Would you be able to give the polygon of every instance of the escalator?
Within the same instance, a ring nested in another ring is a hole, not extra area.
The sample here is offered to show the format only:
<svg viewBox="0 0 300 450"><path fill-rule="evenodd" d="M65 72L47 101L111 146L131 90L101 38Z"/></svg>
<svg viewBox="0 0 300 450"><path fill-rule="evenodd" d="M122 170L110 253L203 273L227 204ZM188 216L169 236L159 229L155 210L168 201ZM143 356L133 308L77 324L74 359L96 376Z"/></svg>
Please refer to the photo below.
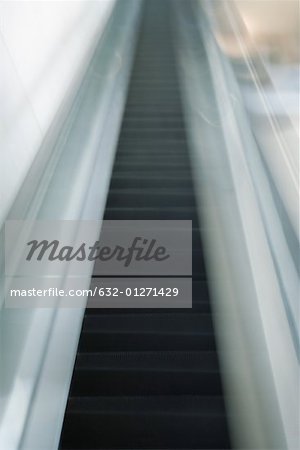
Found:
<svg viewBox="0 0 300 450"><path fill-rule="evenodd" d="M172 2L147 0L144 5L141 26L117 151L107 201L104 220L193 220L193 307L189 309L86 309L78 349L62 431L60 449L228 449L230 445L219 364L215 340L200 232L201 225L198 221L178 79L172 27Z"/></svg>

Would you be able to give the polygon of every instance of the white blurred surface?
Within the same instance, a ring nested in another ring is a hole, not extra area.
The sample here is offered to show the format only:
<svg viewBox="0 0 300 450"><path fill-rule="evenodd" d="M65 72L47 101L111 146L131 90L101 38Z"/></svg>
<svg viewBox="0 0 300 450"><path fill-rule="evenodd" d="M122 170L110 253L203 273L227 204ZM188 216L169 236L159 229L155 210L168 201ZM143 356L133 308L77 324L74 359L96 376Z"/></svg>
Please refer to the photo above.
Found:
<svg viewBox="0 0 300 450"><path fill-rule="evenodd" d="M94 47L99 32L103 27L110 12L115 0L82 1L1 1L0 6L0 59L1 63L0 104L0 138L1 156L0 189L1 202L0 223L4 220L9 209L36 154L58 110L79 74L84 69Z"/></svg>

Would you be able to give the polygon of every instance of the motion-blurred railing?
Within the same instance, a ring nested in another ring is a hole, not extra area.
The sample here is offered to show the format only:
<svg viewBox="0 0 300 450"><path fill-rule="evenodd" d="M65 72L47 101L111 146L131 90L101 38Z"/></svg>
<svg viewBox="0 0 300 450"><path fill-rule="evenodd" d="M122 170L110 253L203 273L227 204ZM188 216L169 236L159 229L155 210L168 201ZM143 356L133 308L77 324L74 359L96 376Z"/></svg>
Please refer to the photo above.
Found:
<svg viewBox="0 0 300 450"><path fill-rule="evenodd" d="M101 220L103 215L126 94L134 50L141 0L118 0L98 44L90 64L73 97L68 99L57 120L56 126L52 127L30 170L8 217L9 220ZM4 278L4 268L2 263L2 308L0 312L1 328L1 390L0 447L7 450L24 449L53 449L58 447L60 435L86 300L83 296L81 308L77 301L75 309L60 308L57 298L57 308L8 309L3 302L5 293ZM90 280L86 278L86 285L88 289ZM0 237L4 240L4 228Z"/></svg>
<svg viewBox="0 0 300 450"><path fill-rule="evenodd" d="M236 448L264 449L268 448L297 449L299 408L298 398L299 318L298 296L299 276L297 265L299 246L298 235L298 195L296 158L292 148L287 147L280 125L251 67L246 53L242 52L249 82L264 113L269 142L268 148L261 130L257 130L246 111L244 98L229 59L222 52L215 35L218 29L216 6L225 5L222 18L236 40L236 45L244 45L237 28L231 21L230 2L192 1L189 7L178 1L178 52L180 57L185 106L191 144L195 180L200 212L204 226L203 232L209 266L210 284L214 297L215 320L227 394L229 415Z"/></svg>

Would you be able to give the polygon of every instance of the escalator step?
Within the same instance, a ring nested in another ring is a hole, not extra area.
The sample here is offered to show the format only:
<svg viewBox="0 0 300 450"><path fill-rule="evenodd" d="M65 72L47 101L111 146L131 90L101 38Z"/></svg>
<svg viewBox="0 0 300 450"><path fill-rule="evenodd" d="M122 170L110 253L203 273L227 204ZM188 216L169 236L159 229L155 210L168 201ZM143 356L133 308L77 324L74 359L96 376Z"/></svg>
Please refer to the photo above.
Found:
<svg viewBox="0 0 300 450"><path fill-rule="evenodd" d="M138 209L127 207L119 207L117 208L107 208L104 216L105 220L193 220L197 221L197 212L195 208L181 207L182 208L176 207L167 207L159 209L155 207L143 207Z"/></svg>
<svg viewBox="0 0 300 450"><path fill-rule="evenodd" d="M121 162L116 160L114 168L119 172L124 172L134 170L140 172L148 172L153 173L151 172L162 173L168 173L168 172L172 173L173 170L179 170L183 172L189 172L189 165L187 161L184 163L170 160L169 162L163 163L158 160L147 164L144 164L138 161L134 162L126 161Z"/></svg>
<svg viewBox="0 0 300 450"><path fill-rule="evenodd" d="M158 128L168 129L179 128L183 128L184 126L183 120L180 118L168 118L170 117L163 118L159 118L155 117L146 119L138 117L128 117L123 120L122 128L126 129L127 128L138 128L141 130L147 130L151 129L152 131ZM183 156L181 152L182 157Z"/></svg>
<svg viewBox="0 0 300 450"><path fill-rule="evenodd" d="M129 117L134 118L138 118L146 120L151 119L165 119L167 118L172 119L183 120L183 114L182 110L173 109L166 111L163 109L158 110L150 107L150 106L146 109L142 107L130 108L127 106L124 112L124 117L125 119ZM154 82L159 82L157 81L151 81Z"/></svg>
<svg viewBox="0 0 300 450"><path fill-rule="evenodd" d="M222 398L194 396L175 396L103 397L90 397L70 398L68 419L65 424L65 448L83 448L87 450L94 448L121 448L132 449L136 448L143 449L147 448L178 449L225 449L230 448L228 436L224 418L225 412Z"/></svg>
<svg viewBox="0 0 300 450"><path fill-rule="evenodd" d="M182 351L215 351L215 341L213 332L202 332L198 330L194 332L178 332L174 331L166 332L163 331L143 332L138 333L134 330L129 330L125 332L96 330L87 330L82 332L79 347L79 352L131 351L155 351L159 350Z"/></svg>
<svg viewBox="0 0 300 450"><path fill-rule="evenodd" d="M111 190L108 197L107 203L109 207L120 207L124 206L129 207L134 207L138 208L139 206L154 207L166 207L171 206L191 207L195 206L195 201L193 193L183 192L178 193L174 192L164 193L163 191L159 192L158 190L140 190L124 189L122 190Z"/></svg>
<svg viewBox="0 0 300 450"><path fill-rule="evenodd" d="M192 303L192 308L161 308L158 312L157 308L152 309L150 308L109 308L88 308L86 311L86 315L105 314L118 314L122 313L123 315L132 314L156 313L163 314L176 314L181 315L182 313L189 314L193 314L196 312L200 314L210 314L211 310L210 307L209 294L207 288L207 282L202 280L203 281L193 281L192 294L193 298ZM93 289L93 281L97 284L97 277L92 280L91 288Z"/></svg>
<svg viewBox="0 0 300 450"><path fill-rule="evenodd" d="M199 314L194 313L193 315L182 313L180 318L173 314L162 314L156 313L152 314L147 312L139 314L138 319L135 314L127 314L125 318L122 314L118 314L106 316L105 314L93 316L91 315L85 317L83 325L82 331L107 332L113 333L114 332L123 333L133 332L139 334L151 334L157 332L164 334L175 333L189 333L193 334L202 333L212 333L212 322L211 315Z"/></svg>
<svg viewBox="0 0 300 450"><path fill-rule="evenodd" d="M159 128L152 130L140 128L132 129L134 128L128 129L128 127L122 129L121 134L121 139L152 139L154 134L158 138L162 140L172 139L177 140L184 139L185 133L183 129L177 128L169 129L163 128Z"/></svg>
<svg viewBox="0 0 300 450"><path fill-rule="evenodd" d="M206 301L193 301L193 305L192 308L161 308L159 313L163 313L166 311L170 313L179 315L184 312L187 314L194 314L194 312L202 313L207 314L211 314L210 302ZM140 314L146 311L150 313L157 313L157 308L128 308L124 309L116 308L88 308L86 311L86 316L90 315L101 314L105 311L106 314L115 314L122 311L122 314L126 315L131 313Z"/></svg>
<svg viewBox="0 0 300 450"><path fill-rule="evenodd" d="M160 351L154 352L129 352L97 353L78 353L71 391L71 396L100 396L104 395L115 396L138 395L187 395L220 396L222 391L216 352L164 352Z"/></svg>
<svg viewBox="0 0 300 450"><path fill-rule="evenodd" d="M187 175L183 175L178 172L172 172L172 174L163 176L163 177L157 174L148 174L130 170L126 173L116 172L113 173L111 181L111 189L128 188L139 188L137 189L152 188L154 185L156 188L171 189L181 189L192 188L191 177Z"/></svg>

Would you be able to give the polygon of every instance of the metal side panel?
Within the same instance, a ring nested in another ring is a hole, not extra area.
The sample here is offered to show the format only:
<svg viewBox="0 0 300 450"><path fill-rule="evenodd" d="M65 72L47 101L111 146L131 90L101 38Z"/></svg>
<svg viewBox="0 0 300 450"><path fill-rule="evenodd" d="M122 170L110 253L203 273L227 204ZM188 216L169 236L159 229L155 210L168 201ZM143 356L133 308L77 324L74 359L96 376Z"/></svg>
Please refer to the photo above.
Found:
<svg viewBox="0 0 300 450"><path fill-rule="evenodd" d="M209 25L212 13L206 15L204 5L209 9L210 2L192 2L190 14L179 11L178 18L182 23L178 44L181 60L181 72L185 95L184 99L189 135L193 152L192 156L196 191L199 196L199 210L206 229L204 241L208 263L210 284L214 297L213 305L217 335L223 369L231 429L236 448L267 449L293 449L297 447L298 423L299 414L297 393L299 369L292 327L286 312L279 277L274 264L274 243L270 239L275 234L268 231L265 215L274 210L266 185L267 176L258 162L257 149L249 137L249 129L243 115L243 108L233 87L233 74L225 67ZM233 107L233 98L238 102L239 109ZM279 222L273 222L273 228L280 227Z"/></svg>
<svg viewBox="0 0 300 450"><path fill-rule="evenodd" d="M122 0L117 2L100 39L91 62L73 99L66 102L63 122L51 129L7 219L30 220L101 220L106 199L119 129L125 101L137 27L139 22L140 0L131 0L125 4ZM1 400L0 447L6 450L25 449L36 450L57 448L63 418L86 299L82 297L82 308L68 310L59 308L59 301L56 309L8 309L4 306L1 311ZM98 209L93 209L96 201Z"/></svg>

